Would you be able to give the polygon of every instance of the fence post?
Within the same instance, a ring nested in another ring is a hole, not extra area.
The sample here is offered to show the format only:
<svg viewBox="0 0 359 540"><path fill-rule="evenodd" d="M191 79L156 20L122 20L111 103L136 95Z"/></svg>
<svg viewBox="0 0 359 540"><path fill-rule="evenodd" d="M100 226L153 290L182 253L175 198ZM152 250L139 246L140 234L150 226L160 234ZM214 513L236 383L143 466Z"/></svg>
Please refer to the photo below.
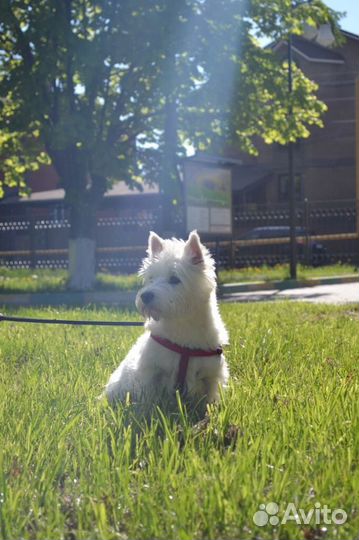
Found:
<svg viewBox="0 0 359 540"><path fill-rule="evenodd" d="M36 262L35 241L35 224L34 217L30 215L29 220L29 237L30 259L30 268L33 269L36 267Z"/></svg>
<svg viewBox="0 0 359 540"><path fill-rule="evenodd" d="M305 198L304 201L304 219L305 241L305 263L308 267L310 264L310 251L309 247L310 241L310 221L309 206L309 202L307 198Z"/></svg>
<svg viewBox="0 0 359 540"><path fill-rule="evenodd" d="M218 236L215 240L215 270L217 278L218 278L219 272L220 252L220 248Z"/></svg>
<svg viewBox="0 0 359 540"><path fill-rule="evenodd" d="M230 268L234 268L235 266L235 247L233 241L233 233L230 240L230 246L229 250L230 250L229 256L229 260Z"/></svg>

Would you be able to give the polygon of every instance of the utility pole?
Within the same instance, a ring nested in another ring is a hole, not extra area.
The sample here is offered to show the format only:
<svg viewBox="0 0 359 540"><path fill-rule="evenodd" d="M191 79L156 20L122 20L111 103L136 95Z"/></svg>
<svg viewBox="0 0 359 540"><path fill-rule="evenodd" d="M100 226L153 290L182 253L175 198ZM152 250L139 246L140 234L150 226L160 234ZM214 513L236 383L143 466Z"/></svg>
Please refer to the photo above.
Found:
<svg viewBox="0 0 359 540"><path fill-rule="evenodd" d="M356 136L355 140L356 154L356 182L355 199L356 215L356 231L359 240L359 76L356 80L355 101L355 109L356 113L355 117L356 123Z"/></svg>
<svg viewBox="0 0 359 540"><path fill-rule="evenodd" d="M289 216L290 238L290 279L297 279L297 256L296 233L296 191L294 169L294 143L290 141L288 143L288 170L289 192ZM288 120L290 125L293 114L292 102L291 102L293 86L292 69L292 35L289 33L288 40L288 80L289 102Z"/></svg>

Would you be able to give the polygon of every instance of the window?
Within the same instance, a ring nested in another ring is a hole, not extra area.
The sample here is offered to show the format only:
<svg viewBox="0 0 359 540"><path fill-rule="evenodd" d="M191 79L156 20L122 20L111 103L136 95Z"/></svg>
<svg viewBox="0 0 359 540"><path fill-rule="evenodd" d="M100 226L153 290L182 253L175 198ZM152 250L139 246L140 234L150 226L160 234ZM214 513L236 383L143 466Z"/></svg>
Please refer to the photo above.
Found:
<svg viewBox="0 0 359 540"><path fill-rule="evenodd" d="M279 183L279 187L278 196L279 202L289 202L289 174L282 174L278 176ZM302 178L301 174L295 174L295 182L296 200L298 201L302 200Z"/></svg>

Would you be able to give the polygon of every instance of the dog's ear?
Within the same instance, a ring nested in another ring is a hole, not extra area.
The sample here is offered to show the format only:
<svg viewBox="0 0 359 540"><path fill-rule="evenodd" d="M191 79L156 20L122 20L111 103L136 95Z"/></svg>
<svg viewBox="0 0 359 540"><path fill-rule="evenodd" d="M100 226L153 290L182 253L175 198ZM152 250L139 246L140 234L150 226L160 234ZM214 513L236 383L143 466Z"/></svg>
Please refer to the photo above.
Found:
<svg viewBox="0 0 359 540"><path fill-rule="evenodd" d="M185 255L189 258L192 264L200 264L204 262L204 257L199 235L198 235L197 231L192 231L190 234L188 239L185 245L184 251Z"/></svg>
<svg viewBox="0 0 359 540"><path fill-rule="evenodd" d="M155 257L161 253L163 249L164 245L163 243L163 239L155 233L156 232L151 231L149 236L148 251L147 251L149 256L151 257Z"/></svg>

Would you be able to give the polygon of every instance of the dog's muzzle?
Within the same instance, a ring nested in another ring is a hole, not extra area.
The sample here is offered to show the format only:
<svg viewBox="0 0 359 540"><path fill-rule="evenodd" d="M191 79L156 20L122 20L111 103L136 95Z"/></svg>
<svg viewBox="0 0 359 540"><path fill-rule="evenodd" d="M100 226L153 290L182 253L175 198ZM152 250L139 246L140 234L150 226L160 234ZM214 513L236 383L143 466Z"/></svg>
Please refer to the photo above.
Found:
<svg viewBox="0 0 359 540"><path fill-rule="evenodd" d="M155 298L155 294L151 291L145 291L139 295L139 301L137 305L140 312L147 318L152 318L157 321L159 320L160 314L158 310L152 305Z"/></svg>
<svg viewBox="0 0 359 540"><path fill-rule="evenodd" d="M141 299L144 305L148 305L154 298L154 293L150 291L146 291L148 292L143 292L140 296Z"/></svg>

